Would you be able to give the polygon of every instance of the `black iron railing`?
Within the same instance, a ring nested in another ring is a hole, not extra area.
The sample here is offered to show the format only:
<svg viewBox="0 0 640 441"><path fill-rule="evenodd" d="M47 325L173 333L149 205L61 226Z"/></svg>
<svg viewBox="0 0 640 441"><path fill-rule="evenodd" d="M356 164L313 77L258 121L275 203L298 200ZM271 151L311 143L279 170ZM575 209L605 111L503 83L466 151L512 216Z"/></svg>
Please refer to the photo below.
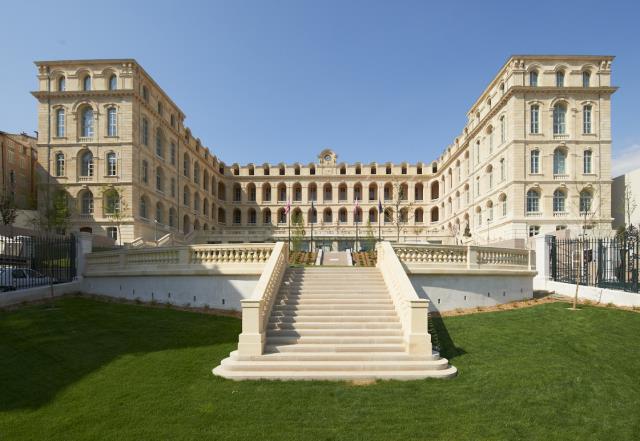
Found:
<svg viewBox="0 0 640 441"><path fill-rule="evenodd" d="M8 291L43 286L72 281L76 276L76 238L72 235L67 236L51 235L14 235L0 234L0 291Z"/></svg>
<svg viewBox="0 0 640 441"><path fill-rule="evenodd" d="M640 249L638 237L621 237L610 239L558 239L550 237L547 244L549 252L551 280L575 284L578 280L580 285L616 289L639 293L638 273Z"/></svg>

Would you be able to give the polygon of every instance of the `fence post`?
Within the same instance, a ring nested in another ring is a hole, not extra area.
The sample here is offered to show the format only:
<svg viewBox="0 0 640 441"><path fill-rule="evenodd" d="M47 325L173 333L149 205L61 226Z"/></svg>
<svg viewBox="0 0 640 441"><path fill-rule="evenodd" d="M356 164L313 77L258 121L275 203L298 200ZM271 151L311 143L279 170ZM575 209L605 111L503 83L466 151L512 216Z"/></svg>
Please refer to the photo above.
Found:
<svg viewBox="0 0 640 441"><path fill-rule="evenodd" d="M550 260L550 252L549 248L550 239L554 236L546 235L539 235L534 238L536 268L537 274L534 278L534 289L546 289L546 281L549 280Z"/></svg>
<svg viewBox="0 0 640 441"><path fill-rule="evenodd" d="M77 235L77 252L75 257L76 259L76 276L80 281L83 277L86 266L86 254L91 253L92 251L92 237L91 233L85 232L79 232Z"/></svg>

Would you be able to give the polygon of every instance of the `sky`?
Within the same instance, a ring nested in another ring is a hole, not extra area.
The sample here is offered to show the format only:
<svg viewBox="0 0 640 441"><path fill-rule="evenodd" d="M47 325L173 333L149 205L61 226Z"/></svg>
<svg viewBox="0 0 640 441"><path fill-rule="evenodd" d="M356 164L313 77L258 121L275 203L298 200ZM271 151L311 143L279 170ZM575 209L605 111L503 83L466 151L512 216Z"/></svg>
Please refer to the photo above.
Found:
<svg viewBox="0 0 640 441"><path fill-rule="evenodd" d="M117 1L91 3L70 1L60 2L2 2L0 14L0 131L31 132L37 128L36 101L29 93L37 87L34 60L112 58L135 58L186 114L186 125L213 153L227 163L312 162L324 147L335 150L341 162L432 162L460 134L466 121L466 113L511 54L615 54L611 82L621 88L614 94L612 112L614 175L640 166L640 62L639 1L561 1L511 2L485 1L339 0Z"/></svg>

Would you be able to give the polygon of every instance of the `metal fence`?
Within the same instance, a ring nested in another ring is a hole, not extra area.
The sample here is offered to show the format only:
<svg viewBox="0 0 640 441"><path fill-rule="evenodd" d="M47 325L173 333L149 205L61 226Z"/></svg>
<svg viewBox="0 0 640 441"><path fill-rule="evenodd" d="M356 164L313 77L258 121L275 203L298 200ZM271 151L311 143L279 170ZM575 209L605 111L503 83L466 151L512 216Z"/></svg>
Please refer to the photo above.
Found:
<svg viewBox="0 0 640 441"><path fill-rule="evenodd" d="M548 242L548 248L550 255L550 269L551 279L555 281L575 284L577 280L582 285L616 289L639 293L638 273L640 249L638 237L622 237L611 239L566 239L560 240L550 236Z"/></svg>
<svg viewBox="0 0 640 441"><path fill-rule="evenodd" d="M76 238L72 235L67 236L49 235L14 235L0 234L0 291L9 291L72 281L76 275Z"/></svg>

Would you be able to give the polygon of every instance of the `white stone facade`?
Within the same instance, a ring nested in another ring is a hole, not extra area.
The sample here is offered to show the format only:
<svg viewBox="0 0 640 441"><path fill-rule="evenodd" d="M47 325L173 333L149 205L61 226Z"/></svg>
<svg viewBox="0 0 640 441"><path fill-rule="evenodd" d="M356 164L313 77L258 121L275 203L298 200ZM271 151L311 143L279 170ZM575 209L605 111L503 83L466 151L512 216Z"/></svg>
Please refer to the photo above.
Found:
<svg viewBox="0 0 640 441"><path fill-rule="evenodd" d="M369 163L343 164L328 148L311 164L223 164L184 127L184 114L134 60L39 61L39 90L33 93L39 102L39 158L47 180L68 192L75 210L71 228L112 235L117 224L124 243L139 238L151 242L171 231L177 236L187 234L202 242L259 242L287 238L287 217L282 214L289 202L293 213L301 215L308 239L313 221L314 239L335 247L348 247L356 233L356 198L359 206L358 234L396 240L398 232L404 242L513 243L530 235L564 229L611 230L611 123L610 98L617 88L611 86L611 56L512 56L468 112L468 122L460 134L438 159L416 164ZM123 193L122 216L114 216L105 210L103 193L112 185ZM93 112L90 132L83 121L89 108ZM89 151L93 157L91 174L83 160ZM388 213L379 227L378 204ZM314 222L311 215L312 201L318 215ZM64 158L64 171L55 161ZM65 110L62 124L58 111ZM40 190L42 204L46 193ZM64 76L64 91L59 89Z"/></svg>

